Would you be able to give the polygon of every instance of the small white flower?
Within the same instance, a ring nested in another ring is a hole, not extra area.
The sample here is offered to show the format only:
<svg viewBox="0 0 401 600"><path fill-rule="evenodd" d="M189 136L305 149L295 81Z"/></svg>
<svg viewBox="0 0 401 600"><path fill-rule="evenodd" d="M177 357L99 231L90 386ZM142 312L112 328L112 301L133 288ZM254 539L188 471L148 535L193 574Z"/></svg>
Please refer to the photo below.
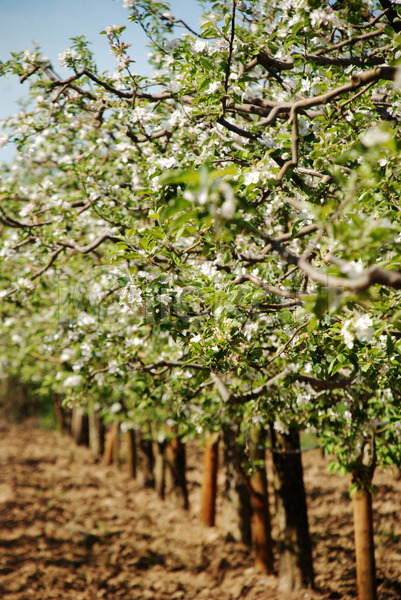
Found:
<svg viewBox="0 0 401 600"><path fill-rule="evenodd" d="M123 0L123 7L129 10L133 9L137 1L138 0Z"/></svg>
<svg viewBox="0 0 401 600"><path fill-rule="evenodd" d="M199 266L199 270L200 270L202 274L211 279L217 275L218 271L218 269L209 261L205 261Z"/></svg>
<svg viewBox="0 0 401 600"><path fill-rule="evenodd" d="M360 261L352 261L350 262L345 264L341 266L341 271L346 274L351 278L355 278L362 274L364 267L363 263Z"/></svg>
<svg viewBox="0 0 401 600"><path fill-rule="evenodd" d="M63 387L67 388L68 387L76 387L80 386L82 381L82 377L80 375L74 374L75 375L71 375L64 380Z"/></svg>
<svg viewBox="0 0 401 600"><path fill-rule="evenodd" d="M165 45L165 50L168 52L172 51L178 47L181 42L182 41L178 38L174 38L174 39L167 41Z"/></svg>
<svg viewBox="0 0 401 600"><path fill-rule="evenodd" d="M206 94L211 94L218 90L221 86L220 83L216 82L212 82L205 91Z"/></svg>
<svg viewBox="0 0 401 600"><path fill-rule="evenodd" d="M179 165L174 157L169 157L167 158L160 158L158 161L158 165L162 168L170 169Z"/></svg>
<svg viewBox="0 0 401 600"><path fill-rule="evenodd" d="M373 322L369 315L364 315L355 321L355 328L357 337L359 341L364 342L369 342L372 340L374 333L374 329L372 328Z"/></svg>
<svg viewBox="0 0 401 600"><path fill-rule="evenodd" d="M104 377L102 373L97 373L94 377L94 379L96 383L99 387L103 385L104 381Z"/></svg>
<svg viewBox="0 0 401 600"><path fill-rule="evenodd" d="M289 432L288 428L282 421L278 420L276 421L275 421L273 426L276 431L281 434L286 434Z"/></svg>
<svg viewBox="0 0 401 600"><path fill-rule="evenodd" d="M28 279L23 277L19 277L17 280L17 287L20 289L31 289L33 286L32 282Z"/></svg>
<svg viewBox="0 0 401 600"><path fill-rule="evenodd" d="M58 57L61 67L68 67L69 65L72 61L80 59L80 55L74 50L73 50L69 48L64 51L65 52L60 53Z"/></svg>
<svg viewBox="0 0 401 600"><path fill-rule="evenodd" d="M260 176L260 175L259 171L252 171L244 174L244 183L245 185L256 184L258 183Z"/></svg>
<svg viewBox="0 0 401 600"><path fill-rule="evenodd" d="M172 297L169 295L165 293L157 296L157 300L162 304L166 305L166 306L172 301Z"/></svg>
<svg viewBox="0 0 401 600"><path fill-rule="evenodd" d="M181 90L182 86L182 85L179 81L175 80L173 80L169 82L167 86L167 89L173 93L177 93Z"/></svg>
<svg viewBox="0 0 401 600"><path fill-rule="evenodd" d="M1 134L0 132L0 147L3 147L7 145L9 138L8 134L6 132L2 132Z"/></svg>
<svg viewBox="0 0 401 600"><path fill-rule="evenodd" d="M118 369L117 361L114 359L108 363L108 370L110 374L114 374L119 372L119 367Z"/></svg>
<svg viewBox="0 0 401 600"><path fill-rule="evenodd" d="M122 407L121 403L117 402L116 402L114 403L113 403L109 410L110 410L110 413L115 414L119 412L122 408Z"/></svg>
<svg viewBox="0 0 401 600"><path fill-rule="evenodd" d="M343 415L343 416L345 420L350 421L352 420L352 413L350 411L346 410Z"/></svg>
<svg viewBox="0 0 401 600"><path fill-rule="evenodd" d="M220 306L214 311L214 315L216 318L220 317L220 316L224 311L224 306Z"/></svg>
<svg viewBox="0 0 401 600"><path fill-rule="evenodd" d="M202 335L198 334L194 336L189 340L190 342L191 343L199 343L201 340L201 336Z"/></svg>
<svg viewBox="0 0 401 600"><path fill-rule="evenodd" d="M251 338L253 333L257 331L258 329L258 323L254 322L250 322L252 323L247 323L244 328L244 335L248 340L248 342Z"/></svg>
<svg viewBox="0 0 401 600"><path fill-rule="evenodd" d="M225 201L221 207L220 212L220 213L223 218L228 220L233 218L235 214L236 208L236 204L234 199L232 198L225 200Z"/></svg>
<svg viewBox="0 0 401 600"><path fill-rule="evenodd" d="M92 316L86 313L81 315L77 318L77 322L78 326L82 327L91 326L96 324L96 319Z"/></svg>
<svg viewBox="0 0 401 600"><path fill-rule="evenodd" d="M206 40L202 40L198 38L193 45L193 50L198 53L202 53L206 52L207 54L209 44L208 43Z"/></svg>
<svg viewBox="0 0 401 600"><path fill-rule="evenodd" d="M105 28L106 35L109 36L115 31L117 31L121 29L121 27L117 25L113 25Z"/></svg>
<svg viewBox="0 0 401 600"><path fill-rule="evenodd" d="M62 352L60 356L60 360L64 362L67 361L68 361L75 355L75 351L70 348L65 348Z"/></svg>
<svg viewBox="0 0 401 600"><path fill-rule="evenodd" d="M377 125L366 132L361 138L362 143L369 148L378 145L386 143L391 137L390 132L384 130Z"/></svg>
<svg viewBox="0 0 401 600"><path fill-rule="evenodd" d="M350 349L352 349L354 344L353 342L354 338L353 334L348 329L351 322L350 318L349 320L346 320L342 327L341 332L343 336L345 345Z"/></svg>

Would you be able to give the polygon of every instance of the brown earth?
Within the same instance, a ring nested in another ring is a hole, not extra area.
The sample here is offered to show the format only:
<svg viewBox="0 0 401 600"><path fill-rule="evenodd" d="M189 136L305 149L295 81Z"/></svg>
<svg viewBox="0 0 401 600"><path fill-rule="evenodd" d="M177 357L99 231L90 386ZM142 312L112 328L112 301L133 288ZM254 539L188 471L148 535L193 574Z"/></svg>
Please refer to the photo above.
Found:
<svg viewBox="0 0 401 600"><path fill-rule="evenodd" d="M290 595L279 595L276 577L254 573L250 552L241 544L229 540L223 510L218 513L218 527L209 529L198 523L200 496L200 453L193 447L189 457L189 470L191 510L187 513L159 500L153 490L145 490L115 467L105 467L95 460L88 449L75 446L69 437L52 432L22 427L5 428L0 433L0 597L6 600L52 599L90 600L94 599L155 600L230 600L242 598L249 600L290 600ZM327 476L327 462L317 449L303 454L311 533L313 541L317 590L293 594L297 600L356 599L353 548L352 509L348 494L348 482L339 476ZM377 573L380 600L401 599L401 532L400 513L401 481L394 472L377 472L375 482L379 490L374 500Z"/></svg>

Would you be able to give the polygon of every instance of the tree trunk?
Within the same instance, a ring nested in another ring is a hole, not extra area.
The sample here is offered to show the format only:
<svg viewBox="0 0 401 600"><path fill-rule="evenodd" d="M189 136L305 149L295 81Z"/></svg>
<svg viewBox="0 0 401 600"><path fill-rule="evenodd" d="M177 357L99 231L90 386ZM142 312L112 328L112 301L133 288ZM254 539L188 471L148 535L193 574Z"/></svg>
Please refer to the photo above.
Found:
<svg viewBox="0 0 401 600"><path fill-rule="evenodd" d="M200 519L202 524L206 526L211 527L215 525L216 506L218 463L219 439L214 435L210 435L205 445L202 482L202 496L201 515Z"/></svg>
<svg viewBox="0 0 401 600"><path fill-rule="evenodd" d="M252 517L252 540L255 553L255 569L260 572L273 574L273 558L270 513L268 499L267 482L265 458L265 439L266 435L262 427L257 427L253 426L250 431L250 457L253 464L253 472L250 478Z"/></svg>
<svg viewBox="0 0 401 600"><path fill-rule="evenodd" d="M115 435L114 442L112 447L113 459L112 457L113 464L117 467L121 466L120 465L120 422L116 420L112 427L115 427Z"/></svg>
<svg viewBox="0 0 401 600"><path fill-rule="evenodd" d="M66 419L65 417L65 413L63 409L61 400L62 396L59 394L55 394L54 401L54 406L57 428L60 433L65 433L67 429Z"/></svg>
<svg viewBox="0 0 401 600"><path fill-rule="evenodd" d="M352 498L354 521L354 529L356 561L358 600L376 600L377 596L376 585L373 528L372 501L371 493L365 489L356 491Z"/></svg>
<svg viewBox="0 0 401 600"><path fill-rule="evenodd" d="M72 411L71 428L71 433L73 438L78 445L89 445L89 422L88 417L81 409L77 407L73 407Z"/></svg>
<svg viewBox="0 0 401 600"><path fill-rule="evenodd" d="M113 460L115 461L116 456L116 452L115 448L118 444L119 422L115 421L108 430L106 434L105 444L103 456L103 463L108 466L112 464Z"/></svg>
<svg viewBox="0 0 401 600"><path fill-rule="evenodd" d="M136 435L134 429L128 429L125 434L126 444L126 467L127 473L131 478L136 479L137 473L137 460L136 439Z"/></svg>
<svg viewBox="0 0 401 600"><path fill-rule="evenodd" d="M231 525L230 529L230 533L235 540L240 541L248 546L252 546L251 519L251 506L249 489L246 484L242 470L243 455L243 451L236 443L237 433L232 429L224 429L224 439L225 488L223 495L225 502L225 513Z"/></svg>
<svg viewBox="0 0 401 600"><path fill-rule="evenodd" d="M91 412L89 415L89 446L94 456L98 457L103 455L104 449L104 445L105 429L102 420L96 412Z"/></svg>
<svg viewBox="0 0 401 600"><path fill-rule="evenodd" d="M141 486L148 488L155 488L154 467L154 457L152 444L151 440L141 436L139 443L139 471Z"/></svg>
<svg viewBox="0 0 401 600"><path fill-rule="evenodd" d="M279 589L284 592L298 590L303 587L313 587L314 578L311 546L309 532L305 491L304 487L299 434L296 429L290 429L289 434L279 433L271 426L271 436L273 459L273 466L277 525L278 529L279 567Z"/></svg>
<svg viewBox="0 0 401 600"><path fill-rule="evenodd" d="M153 443L154 466L153 466L155 485L155 489L160 499L165 500L165 452L166 442L157 442L157 441Z"/></svg>
<svg viewBox="0 0 401 600"><path fill-rule="evenodd" d="M189 503L186 476L186 454L185 445L176 437L166 444L165 453L165 482L166 496L173 501L175 505L185 509L189 509Z"/></svg>

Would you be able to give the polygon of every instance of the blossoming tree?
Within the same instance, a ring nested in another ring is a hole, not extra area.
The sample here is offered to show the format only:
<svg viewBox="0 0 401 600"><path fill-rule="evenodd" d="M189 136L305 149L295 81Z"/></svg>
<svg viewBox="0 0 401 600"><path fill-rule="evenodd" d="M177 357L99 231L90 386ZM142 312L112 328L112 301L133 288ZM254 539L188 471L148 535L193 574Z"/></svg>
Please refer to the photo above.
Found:
<svg viewBox="0 0 401 600"><path fill-rule="evenodd" d="M398 203L400 184L399 34L401 27L396 1L317 2L304 0L220 1L205 4L205 15L197 31L171 12L167 3L150 0L125 0L131 20L142 26L150 39L152 77L138 77L123 26L109 26L103 31L118 62L115 73L100 73L84 38L77 38L59 60L72 71L64 80L38 50L16 53L0 70L18 74L30 86L29 99L20 113L4 121L3 143L10 137L20 150L12 164L2 166L0 218L1 226L2 368L38 372L44 383L83 404L91 394L105 411L123 411L126 423L151 418L180 430L206 431L233 418L241 421L244 433L254 426L270 428L283 448L304 428L313 431L337 461L337 467L352 474L359 599L376 598L371 510L372 482L375 466L400 462L400 320L399 311L401 228ZM312 566L290 558L290 575L283 558L283 586L313 585Z"/></svg>

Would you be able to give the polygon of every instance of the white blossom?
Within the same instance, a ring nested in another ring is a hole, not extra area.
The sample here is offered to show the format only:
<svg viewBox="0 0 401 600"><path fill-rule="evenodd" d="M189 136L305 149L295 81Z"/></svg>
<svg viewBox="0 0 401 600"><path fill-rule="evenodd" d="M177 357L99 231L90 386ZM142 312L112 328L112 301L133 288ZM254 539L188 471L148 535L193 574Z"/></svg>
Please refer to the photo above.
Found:
<svg viewBox="0 0 401 600"><path fill-rule="evenodd" d="M165 45L165 50L168 52L172 51L178 47L180 45L181 41L179 38L174 38L172 39L167 41Z"/></svg>
<svg viewBox="0 0 401 600"><path fill-rule="evenodd" d="M71 61L80 59L80 55L76 51L69 48L63 52L59 54L58 59L61 67L68 67Z"/></svg>
<svg viewBox="0 0 401 600"><path fill-rule="evenodd" d="M3 147L7 145L9 138L8 134L6 132L2 132L1 134L0 132L0 147Z"/></svg>
<svg viewBox="0 0 401 600"><path fill-rule="evenodd" d="M99 387L103 385L104 381L104 377L102 373L97 373L96 375L95 373L94 379L96 383Z"/></svg>
<svg viewBox="0 0 401 600"><path fill-rule="evenodd" d="M256 322L248 322L244 327L244 334L248 341L251 339L253 333L257 331L258 329L258 323Z"/></svg>
<svg viewBox="0 0 401 600"><path fill-rule="evenodd" d="M374 334L374 330L372 326L373 322L369 315L364 315L355 321L355 325L356 335L359 341L364 342L370 342L372 339Z"/></svg>
<svg viewBox="0 0 401 600"><path fill-rule="evenodd" d="M76 387L80 386L82 381L82 377L77 374L73 374L75 375L71 375L64 380L63 387L67 388L68 387Z"/></svg>
<svg viewBox="0 0 401 600"><path fill-rule="evenodd" d="M361 140L364 145L369 148L378 145L386 143L391 137L390 132L384 130L378 126L375 126L369 130L362 135Z"/></svg>
<svg viewBox="0 0 401 600"><path fill-rule="evenodd" d="M168 294L165 293L157 295L156 299L162 304L166 305L166 306L172 301L172 297Z"/></svg>
<svg viewBox="0 0 401 600"><path fill-rule="evenodd" d="M244 183L245 185L256 184L259 182L260 177L260 173L261 172L254 170L244 174Z"/></svg>
<svg viewBox="0 0 401 600"><path fill-rule="evenodd" d="M71 348L65 348L60 355L60 360L64 362L68 361L75 355L75 351Z"/></svg>
<svg viewBox="0 0 401 600"><path fill-rule="evenodd" d="M218 82L212 82L205 91L206 94L211 94L221 88L221 84Z"/></svg>
<svg viewBox="0 0 401 600"><path fill-rule="evenodd" d="M193 46L193 50L198 53L202 53L206 52L207 54L209 45L207 41L198 38L194 43Z"/></svg>
<svg viewBox="0 0 401 600"><path fill-rule="evenodd" d="M233 218L235 214L236 208L236 203L234 199L235 198L231 198L226 200L225 201L221 207L220 212L220 213L223 218L228 220Z"/></svg>
<svg viewBox="0 0 401 600"><path fill-rule="evenodd" d="M355 278L362 274L364 270L364 266L362 262L363 261L351 261L351 262L341 265L341 271L346 274L351 278Z"/></svg>
<svg viewBox="0 0 401 600"><path fill-rule="evenodd" d="M105 29L106 35L109 36L113 33L113 32L118 31L122 28L121 27L117 25L113 25L111 26L107 26Z"/></svg>
<svg viewBox="0 0 401 600"><path fill-rule="evenodd" d="M351 321L349 318L348 320L346 320L341 329L341 333L344 339L344 342L346 346L350 349L352 349L354 344L353 339L354 341L354 336L349 330L349 328Z"/></svg>

